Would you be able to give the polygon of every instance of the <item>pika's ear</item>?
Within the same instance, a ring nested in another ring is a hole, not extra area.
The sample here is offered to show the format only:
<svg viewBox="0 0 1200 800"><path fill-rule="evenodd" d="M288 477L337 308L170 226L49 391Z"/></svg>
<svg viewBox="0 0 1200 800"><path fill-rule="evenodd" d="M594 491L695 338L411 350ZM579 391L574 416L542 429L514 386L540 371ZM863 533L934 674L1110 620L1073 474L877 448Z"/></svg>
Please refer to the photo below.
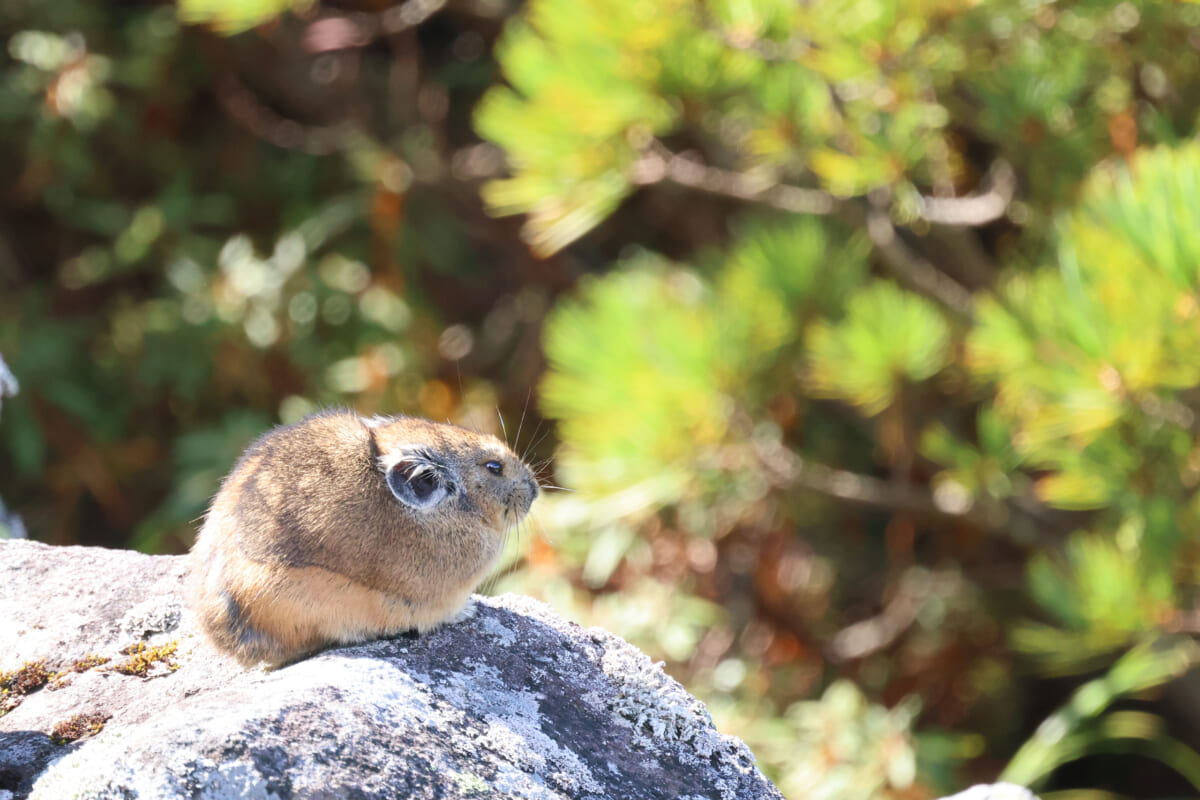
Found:
<svg viewBox="0 0 1200 800"><path fill-rule="evenodd" d="M456 490L454 481L444 466L419 454L401 456L385 467L385 479L392 493L399 501L416 510L425 510L435 507Z"/></svg>

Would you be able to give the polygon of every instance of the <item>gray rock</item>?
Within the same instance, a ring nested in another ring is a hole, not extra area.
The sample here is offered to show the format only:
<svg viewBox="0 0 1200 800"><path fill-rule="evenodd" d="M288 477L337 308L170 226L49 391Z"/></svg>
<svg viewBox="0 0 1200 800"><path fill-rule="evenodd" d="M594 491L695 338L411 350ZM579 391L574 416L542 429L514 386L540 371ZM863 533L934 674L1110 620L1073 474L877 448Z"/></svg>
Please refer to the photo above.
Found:
<svg viewBox="0 0 1200 800"><path fill-rule="evenodd" d="M0 695L0 751L0 800L168 800L175 798L282 800L365 800L369 798L581 798L713 800L781 798L741 741L717 732L702 704L631 645L600 629L583 630L528 597L477 598L470 617L438 631L331 650L277 670L246 670L212 650L195 632L193 617L182 601L184 559L93 548L57 548L26 541L0 541L0 673L10 673L41 660L51 680L26 694ZM1037 800L1022 787L1000 784L973 788L949 800ZM139 659L120 650L141 643L141 676L116 669Z"/></svg>
<svg viewBox="0 0 1200 800"><path fill-rule="evenodd" d="M21 517L15 513L8 511L4 504L2 499L0 499L0 539L9 538L25 538L27 534ZM6 800L1 795L0 800Z"/></svg>
<svg viewBox="0 0 1200 800"><path fill-rule="evenodd" d="M22 519L14 513L10 513L5 507L1 498L0 501L0 538L25 538L26 534ZM6 395L15 396L18 392L19 387L16 379L7 366L1 354L0 357L0 408L2 408L3 400ZM0 800L7 800L1 793Z"/></svg>
<svg viewBox="0 0 1200 800"><path fill-rule="evenodd" d="M477 598L470 618L427 634L334 649L277 670L246 670L212 650L196 633L191 612L181 603L184 559L91 548L57 548L15 539L0 543L0 673L40 660L56 676L41 688L0 699L12 709L0 719L0 797L48 799L299 798L681 798L721 800L782 797L754 766L753 756L741 741L717 732L703 706L638 650L607 632L567 623L545 606L523 597ZM142 642L142 655L121 654L121 649Z"/></svg>
<svg viewBox="0 0 1200 800"><path fill-rule="evenodd" d="M19 386L16 378L6 364L2 356L0 356L0 407L5 396L15 396L19 390Z"/></svg>
<svg viewBox="0 0 1200 800"><path fill-rule="evenodd" d="M943 800L1037 800L1036 796L1028 789L1011 783L999 783L990 785L978 785Z"/></svg>

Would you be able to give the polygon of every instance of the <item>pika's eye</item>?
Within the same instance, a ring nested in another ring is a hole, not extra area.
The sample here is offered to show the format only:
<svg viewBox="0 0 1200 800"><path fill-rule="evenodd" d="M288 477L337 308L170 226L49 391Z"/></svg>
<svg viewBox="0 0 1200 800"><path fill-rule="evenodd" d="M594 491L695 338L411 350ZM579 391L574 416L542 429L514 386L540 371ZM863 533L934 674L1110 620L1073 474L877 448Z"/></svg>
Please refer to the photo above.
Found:
<svg viewBox="0 0 1200 800"><path fill-rule="evenodd" d="M491 473L500 477L503 473L503 466L500 462L492 460L494 461L489 461L484 464L485 468Z"/></svg>

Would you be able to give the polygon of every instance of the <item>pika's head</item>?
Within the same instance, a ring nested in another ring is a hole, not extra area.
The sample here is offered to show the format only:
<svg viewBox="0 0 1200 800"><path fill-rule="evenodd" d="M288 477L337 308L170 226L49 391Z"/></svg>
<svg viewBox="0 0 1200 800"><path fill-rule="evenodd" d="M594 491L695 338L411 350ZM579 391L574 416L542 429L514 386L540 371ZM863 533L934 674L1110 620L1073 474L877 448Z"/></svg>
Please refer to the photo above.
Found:
<svg viewBox="0 0 1200 800"><path fill-rule="evenodd" d="M404 508L431 523L431 527L440 528L439 519L460 520L463 514L482 517L494 531L503 531L523 518L538 495L538 485L531 471L509 447L495 437L421 419L400 417L368 420L378 453L376 462L395 501Z"/></svg>

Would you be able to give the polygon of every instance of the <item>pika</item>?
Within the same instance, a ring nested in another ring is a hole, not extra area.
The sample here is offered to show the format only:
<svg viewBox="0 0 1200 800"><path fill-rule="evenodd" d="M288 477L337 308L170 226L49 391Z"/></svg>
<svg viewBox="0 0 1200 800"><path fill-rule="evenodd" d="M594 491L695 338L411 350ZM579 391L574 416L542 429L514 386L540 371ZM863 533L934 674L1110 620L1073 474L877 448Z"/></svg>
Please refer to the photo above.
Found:
<svg viewBox="0 0 1200 800"><path fill-rule="evenodd" d="M216 495L190 555L190 598L201 628L214 645L247 666L262 662L277 666L333 644L352 643L411 630L424 632L456 616L499 556L506 533L525 517L540 489L531 471L500 439L449 425L403 416L366 419L346 410L329 410L266 433L245 451Z"/></svg>

